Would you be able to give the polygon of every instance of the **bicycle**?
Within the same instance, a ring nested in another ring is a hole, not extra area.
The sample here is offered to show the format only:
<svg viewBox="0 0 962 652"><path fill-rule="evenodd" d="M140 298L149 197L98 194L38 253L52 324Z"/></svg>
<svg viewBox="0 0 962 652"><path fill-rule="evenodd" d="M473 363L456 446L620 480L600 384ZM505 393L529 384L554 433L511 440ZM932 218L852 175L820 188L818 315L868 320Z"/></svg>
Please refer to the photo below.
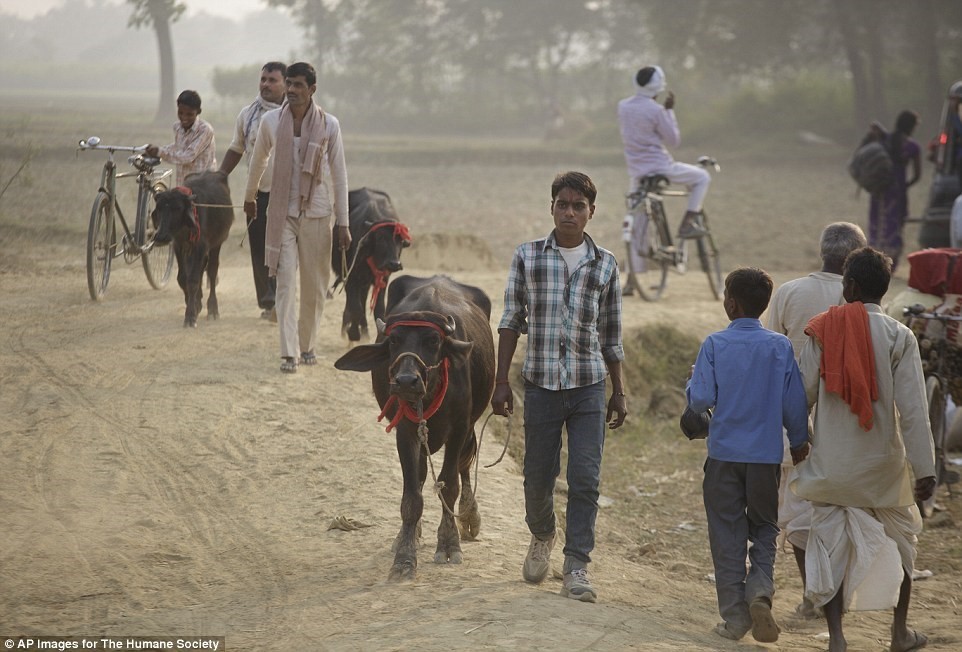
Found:
<svg viewBox="0 0 962 652"><path fill-rule="evenodd" d="M687 196L688 192L667 189L671 182L664 175L656 174L642 178L636 190L625 195L627 212L622 225L622 238L626 245L627 287L635 289L644 300L652 302L660 299L667 285L668 272L672 270L681 274L686 273L689 256L687 238L674 243L662 200L667 196L680 197ZM694 239L701 268L707 277L711 291L716 300L721 299L724 291L719 252L709 227L707 214L702 210L696 222L706 233ZM714 157L702 156L696 162L703 167L720 171L720 167Z"/></svg>
<svg viewBox="0 0 962 652"><path fill-rule="evenodd" d="M78 142L79 151L102 150L108 153L102 172L100 186L92 207L89 223L86 258L88 289L92 300L101 301L106 293L113 259L122 256L128 265L140 258L148 280L153 289L162 290L169 282L174 260L174 249L168 244L161 245L154 242L155 227L151 218L153 197L158 193L167 190L167 182L172 173L170 169L154 171L161 159L144 155L147 146L116 146L102 145L100 139L94 136ZM116 179L135 177L138 187L136 212L133 234L121 210L116 190ZM132 152L127 161L136 171L118 173L114 157L115 152ZM124 232L118 244L118 219Z"/></svg>
<svg viewBox="0 0 962 652"><path fill-rule="evenodd" d="M962 349L950 345L949 339L945 335L950 322L962 322L962 315L943 313L927 312L921 304L904 307L903 314L908 317L937 321L941 324L942 332L939 338L917 331L924 374L929 417L935 452L936 488L944 484L948 486L960 482L959 473L945 468L946 408L946 397L950 395L959 396L962 392L962 378L950 378L948 360L950 356L956 357L962 363ZM922 515L928 519L935 511L935 492L929 500L917 502Z"/></svg>

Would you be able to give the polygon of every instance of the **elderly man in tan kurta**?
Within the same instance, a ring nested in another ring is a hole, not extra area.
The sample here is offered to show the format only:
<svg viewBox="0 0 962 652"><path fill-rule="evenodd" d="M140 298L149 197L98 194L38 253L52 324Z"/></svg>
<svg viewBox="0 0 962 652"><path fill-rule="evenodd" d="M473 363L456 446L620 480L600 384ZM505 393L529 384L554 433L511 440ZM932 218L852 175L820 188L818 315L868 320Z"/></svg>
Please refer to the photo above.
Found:
<svg viewBox="0 0 962 652"><path fill-rule="evenodd" d="M846 222L836 222L825 227L820 237L821 269L806 276L788 281L775 290L769 306L767 326L770 330L786 335L790 340L797 360L804 345L810 338L804 333L810 319L831 307L847 303L842 296L842 273L846 258L852 251L867 246L866 237L858 225ZM798 497L788 487L797 476L798 467L793 463L787 437L783 438L785 453L782 465L782 481L779 487L778 524L792 548L804 587L805 577L805 552L811 521L812 508L809 502ZM795 615L805 618L817 618L817 612L808 599L804 599L796 608Z"/></svg>
<svg viewBox="0 0 962 652"><path fill-rule="evenodd" d="M806 595L816 606L824 606L832 652L847 649L842 630L842 613L847 609L878 609L895 607L890 651L904 652L925 646L927 637L906 627L917 536L923 523L915 501L930 497L935 487L934 449L929 425L923 376L917 341L910 328L884 314L879 305L891 279L891 259L868 247L853 252L847 259L843 276L843 295L848 303L813 318L806 331L811 337L802 350L799 361L810 406L816 405L812 449L808 460L801 464L791 490L813 503L814 510L806 557Z"/></svg>

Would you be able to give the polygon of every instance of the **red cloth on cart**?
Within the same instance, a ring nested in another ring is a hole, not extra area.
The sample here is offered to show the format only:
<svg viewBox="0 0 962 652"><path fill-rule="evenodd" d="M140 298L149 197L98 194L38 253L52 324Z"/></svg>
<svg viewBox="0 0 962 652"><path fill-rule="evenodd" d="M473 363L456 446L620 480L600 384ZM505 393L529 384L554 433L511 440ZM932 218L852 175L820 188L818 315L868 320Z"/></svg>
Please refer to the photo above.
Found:
<svg viewBox="0 0 962 652"><path fill-rule="evenodd" d="M907 255L910 266L908 285L912 288L924 293L943 297L947 294L962 294L962 249L948 248L929 248Z"/></svg>

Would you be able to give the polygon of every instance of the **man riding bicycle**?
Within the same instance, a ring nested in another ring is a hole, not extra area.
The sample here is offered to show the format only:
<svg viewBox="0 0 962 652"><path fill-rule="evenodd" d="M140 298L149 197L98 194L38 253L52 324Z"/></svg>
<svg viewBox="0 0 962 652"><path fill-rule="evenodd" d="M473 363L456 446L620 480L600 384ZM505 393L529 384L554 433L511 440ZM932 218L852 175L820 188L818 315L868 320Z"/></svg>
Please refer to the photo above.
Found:
<svg viewBox="0 0 962 652"><path fill-rule="evenodd" d="M618 115L626 162L632 191L636 190L641 179L650 174L663 174L670 182L685 185L689 192L688 205L678 233L678 238L698 238L707 232L696 222L712 179L705 169L692 165L674 161L665 146L676 147L680 144L680 132L673 108L675 103L674 94L668 90L663 107L656 102L656 97L666 89L665 75L659 66L649 66L639 70L634 79L636 94L622 100L618 103Z"/></svg>

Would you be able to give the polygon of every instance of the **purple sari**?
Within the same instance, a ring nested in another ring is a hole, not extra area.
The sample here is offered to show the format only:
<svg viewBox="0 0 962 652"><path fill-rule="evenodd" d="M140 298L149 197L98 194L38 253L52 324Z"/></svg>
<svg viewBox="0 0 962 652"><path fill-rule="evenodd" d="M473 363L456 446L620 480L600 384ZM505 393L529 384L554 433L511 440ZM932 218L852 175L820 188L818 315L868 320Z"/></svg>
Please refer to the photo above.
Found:
<svg viewBox="0 0 962 652"><path fill-rule="evenodd" d="M893 269L897 264L903 248L902 230L908 213L908 199L906 174L907 164L920 153L920 147L917 142L910 138L904 138L901 160L894 161L894 169L895 181L883 194L871 197L869 215L867 236L869 245L887 254L893 261Z"/></svg>

